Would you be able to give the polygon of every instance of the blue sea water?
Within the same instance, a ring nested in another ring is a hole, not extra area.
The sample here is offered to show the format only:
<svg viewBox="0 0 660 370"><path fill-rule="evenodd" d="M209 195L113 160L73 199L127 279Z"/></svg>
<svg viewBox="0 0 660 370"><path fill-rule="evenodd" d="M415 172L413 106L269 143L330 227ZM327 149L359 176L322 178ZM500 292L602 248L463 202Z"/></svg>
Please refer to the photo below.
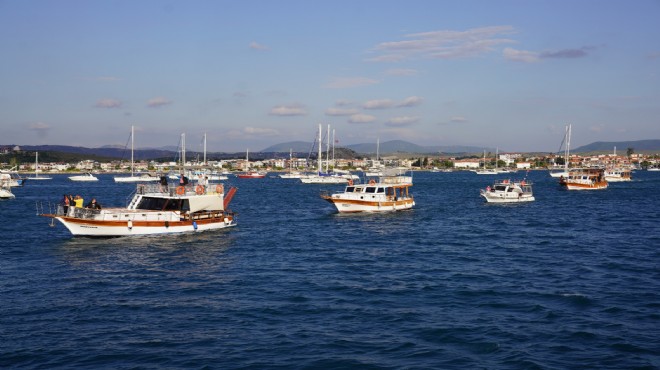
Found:
<svg viewBox="0 0 660 370"><path fill-rule="evenodd" d="M332 206L318 197L321 189L340 190L341 186L302 185L297 181L269 177L264 179L231 179L227 182L239 188L231 207L238 214L236 227L220 231L178 235L105 239L72 238L62 226L36 215L35 202L58 201L64 192L97 198L102 205L125 205L134 185L113 183L111 176L101 174L99 183L72 183L63 176L13 189L18 198L0 203L0 368L141 368L296 369L300 368L357 369L660 369L660 173L637 171L631 183L612 183L607 191L563 192L546 172L530 172L537 202L515 205L486 205L477 193L495 178L467 173L415 173L413 191L417 205L412 211L372 215L336 215Z"/></svg>

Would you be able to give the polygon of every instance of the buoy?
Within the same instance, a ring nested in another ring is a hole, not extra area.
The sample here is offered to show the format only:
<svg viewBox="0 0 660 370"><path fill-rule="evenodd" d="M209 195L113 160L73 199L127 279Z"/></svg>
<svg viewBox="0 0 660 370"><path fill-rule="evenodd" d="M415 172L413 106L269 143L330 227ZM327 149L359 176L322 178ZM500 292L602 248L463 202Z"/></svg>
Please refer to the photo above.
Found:
<svg viewBox="0 0 660 370"><path fill-rule="evenodd" d="M127 224L129 230L132 230L133 226L132 220L129 220Z"/></svg>
<svg viewBox="0 0 660 370"><path fill-rule="evenodd" d="M185 187L181 186L178 186L176 190L176 193L179 195L183 195L185 192Z"/></svg>
<svg viewBox="0 0 660 370"><path fill-rule="evenodd" d="M223 184L220 184L216 186L216 193L220 194L224 194L224 188Z"/></svg>
<svg viewBox="0 0 660 370"><path fill-rule="evenodd" d="M200 195L204 193L204 187L201 185L197 185L196 189L196 193L199 195Z"/></svg>

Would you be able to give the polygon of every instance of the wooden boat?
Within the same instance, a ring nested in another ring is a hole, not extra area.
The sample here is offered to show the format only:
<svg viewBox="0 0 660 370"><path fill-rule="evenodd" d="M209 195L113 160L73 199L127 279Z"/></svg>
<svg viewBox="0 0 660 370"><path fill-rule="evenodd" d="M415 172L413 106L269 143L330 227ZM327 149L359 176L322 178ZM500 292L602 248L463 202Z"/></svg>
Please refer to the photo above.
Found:
<svg viewBox="0 0 660 370"><path fill-rule="evenodd" d="M332 194L322 193L321 198L333 204L339 213L374 212L389 212L409 209L413 208L415 204L413 196L409 193L409 189L412 185L412 176L398 175L386 175L380 177L378 181L372 180L365 184L354 184L352 180L348 180L348 184L344 190L345 191Z"/></svg>
<svg viewBox="0 0 660 370"><path fill-rule="evenodd" d="M180 233L219 229L235 226L234 214L226 210L236 190L232 188L225 194L223 185L206 185L166 186L159 184L138 184L134 196L126 208L111 208L93 209L58 206L55 213L40 215L60 221L74 236L88 236L101 237Z"/></svg>
<svg viewBox="0 0 660 370"><path fill-rule="evenodd" d="M568 177L560 177L559 181L560 185L568 190L599 190L608 188L608 183L604 176L604 169L576 169L574 170L570 170Z"/></svg>

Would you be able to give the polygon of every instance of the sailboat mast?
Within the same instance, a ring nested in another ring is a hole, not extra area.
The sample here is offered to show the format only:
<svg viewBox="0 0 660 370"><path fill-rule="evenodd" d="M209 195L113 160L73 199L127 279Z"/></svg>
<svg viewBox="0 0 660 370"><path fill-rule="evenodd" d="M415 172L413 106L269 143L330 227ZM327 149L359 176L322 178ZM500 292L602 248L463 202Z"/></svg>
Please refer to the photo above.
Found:
<svg viewBox="0 0 660 370"><path fill-rule="evenodd" d="M132 124L131 129L131 177L135 176L134 175L134 127Z"/></svg>
<svg viewBox="0 0 660 370"><path fill-rule="evenodd" d="M185 155L186 151L185 146L185 133L182 133L181 136L181 165L182 167L181 172L183 177L185 174L185 164L186 160Z"/></svg>
<svg viewBox="0 0 660 370"><path fill-rule="evenodd" d="M207 135L208 134L204 133L203 142L203 151L204 149L203 158L203 165L206 166L206 160L207 142Z"/></svg>
<svg viewBox="0 0 660 370"><path fill-rule="evenodd" d="M333 132L332 141L332 157L333 167L335 164L335 142L336 142L335 138L336 130L334 129L331 131Z"/></svg>
<svg viewBox="0 0 660 370"><path fill-rule="evenodd" d="M327 130L327 135L326 156L326 173L329 173L329 164L330 140L330 126L328 123Z"/></svg>
<svg viewBox="0 0 660 370"><path fill-rule="evenodd" d="M566 144L565 163L565 171L568 172L569 165L570 149L571 128L571 127L570 123L567 127L567 135Z"/></svg>
<svg viewBox="0 0 660 370"><path fill-rule="evenodd" d="M319 128L318 147L318 155L317 160L318 174L320 175L322 171L322 124L319 124Z"/></svg>

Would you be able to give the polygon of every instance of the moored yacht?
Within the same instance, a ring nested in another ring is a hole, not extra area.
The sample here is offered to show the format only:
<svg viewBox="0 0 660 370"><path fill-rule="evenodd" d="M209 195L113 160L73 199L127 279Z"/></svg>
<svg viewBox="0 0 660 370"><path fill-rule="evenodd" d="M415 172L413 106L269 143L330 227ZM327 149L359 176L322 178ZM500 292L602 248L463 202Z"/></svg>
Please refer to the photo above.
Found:
<svg viewBox="0 0 660 370"><path fill-rule="evenodd" d="M632 180L632 171L628 169L620 168L609 168L611 169L606 169L604 173L604 177L607 182L624 182Z"/></svg>
<svg viewBox="0 0 660 370"><path fill-rule="evenodd" d="M378 181L372 179L367 184L355 184L350 179L344 191L332 194L323 193L320 197L334 205L339 213L376 212L389 212L409 209L413 208L415 204L413 196L409 193L409 188L412 187L412 176L408 176L400 174L396 175L387 175L379 177Z"/></svg>
<svg viewBox="0 0 660 370"><path fill-rule="evenodd" d="M481 189L480 194L488 203L510 203L529 202L535 200L532 189L532 183L525 180L519 181L512 181L507 179L494 182L492 186L488 186L486 189Z"/></svg>
<svg viewBox="0 0 660 370"><path fill-rule="evenodd" d="M575 169L569 171L569 177L560 177L560 185L568 190L599 190L608 188L608 183L604 176L604 169Z"/></svg>
<svg viewBox="0 0 660 370"><path fill-rule="evenodd" d="M79 175L69 176L69 179L72 181L98 181L98 178L94 176L94 175L90 173L87 173L83 175Z"/></svg>

